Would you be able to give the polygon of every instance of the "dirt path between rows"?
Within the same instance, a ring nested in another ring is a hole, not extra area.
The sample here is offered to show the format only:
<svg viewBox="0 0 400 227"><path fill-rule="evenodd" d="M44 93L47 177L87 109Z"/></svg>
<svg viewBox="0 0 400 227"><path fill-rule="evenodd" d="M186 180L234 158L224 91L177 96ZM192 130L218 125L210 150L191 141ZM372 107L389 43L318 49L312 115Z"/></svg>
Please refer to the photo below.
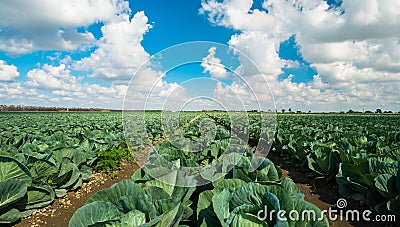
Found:
<svg viewBox="0 0 400 227"><path fill-rule="evenodd" d="M90 181L86 183L83 183L82 187L75 191L70 192L63 198L56 199L52 204L35 212L35 213L15 224L16 227L23 227L48 226L67 227L70 219L73 215L75 211L84 205L88 199L90 197L95 193L103 189L105 189L122 180L126 179L130 179L133 173L139 167L135 164L123 162L119 170L116 178L112 179L107 175L103 173L94 173Z"/></svg>

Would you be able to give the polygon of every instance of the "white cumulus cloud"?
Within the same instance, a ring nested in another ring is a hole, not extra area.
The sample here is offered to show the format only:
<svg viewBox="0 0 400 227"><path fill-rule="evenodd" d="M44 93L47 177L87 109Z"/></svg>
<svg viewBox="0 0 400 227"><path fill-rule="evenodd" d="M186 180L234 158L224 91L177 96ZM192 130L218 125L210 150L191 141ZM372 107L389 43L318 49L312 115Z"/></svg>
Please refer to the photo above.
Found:
<svg viewBox="0 0 400 227"><path fill-rule="evenodd" d="M144 64L149 58L151 56L146 52L141 44L144 35L151 26L148 22L148 19L143 12L137 12L131 20L128 15L120 15L119 20L105 24L101 29L103 36L98 44L98 48L88 57L82 59L75 63L74 68L78 70L93 70L93 77L109 80L129 80L143 63Z"/></svg>
<svg viewBox="0 0 400 227"><path fill-rule="evenodd" d="M10 81L14 80L19 77L20 72L19 74L18 69L16 66L12 65L8 65L4 60L0 60L0 81Z"/></svg>
<svg viewBox="0 0 400 227"><path fill-rule="evenodd" d="M130 11L128 3L122 0L63 0L55 1L37 0L33 1L17 0L11 1L0 1L0 50L10 54L20 54L27 53L38 50L74 50L85 44L92 44L95 40L93 34L87 31L78 31L77 28L86 27L97 22L106 22L115 20L116 15Z"/></svg>
<svg viewBox="0 0 400 227"><path fill-rule="evenodd" d="M298 0L290 1L272 0L264 1L261 9L252 9L253 0L204 0L200 11L213 24L238 30L238 34L233 35L228 43L250 57L256 64L262 73L266 75L275 96L278 107L289 105L307 108L323 109L338 110L353 106L359 109L363 106L371 108L378 108L382 105L396 107L400 96L395 94L395 87L400 85L399 81L400 65L400 2L396 0L381 1L377 0L358 1L350 0L344 0L340 6L333 6L322 0ZM282 73L282 68L292 65L291 61L285 61L278 56L280 44L291 36L295 36L296 43L300 49L301 56L315 68L318 73L310 82L294 82L295 74L285 79L278 79L278 75ZM236 71L251 78L258 70L246 63L246 59L239 59L241 64Z"/></svg>
<svg viewBox="0 0 400 227"><path fill-rule="evenodd" d="M38 69L34 69L30 70L27 74L28 81L25 83L29 86L42 88L46 89L57 90L57 89L62 90L78 90L79 88L78 84L80 79L72 75L71 76L71 71L63 64L56 66L46 64Z"/></svg>
<svg viewBox="0 0 400 227"><path fill-rule="evenodd" d="M215 57L216 53L216 47L211 47L208 51L209 54L205 57L202 60L201 65L204 69L204 72L208 72L213 78L220 79L224 79L228 77L228 73L224 65L221 64L221 60L219 58Z"/></svg>

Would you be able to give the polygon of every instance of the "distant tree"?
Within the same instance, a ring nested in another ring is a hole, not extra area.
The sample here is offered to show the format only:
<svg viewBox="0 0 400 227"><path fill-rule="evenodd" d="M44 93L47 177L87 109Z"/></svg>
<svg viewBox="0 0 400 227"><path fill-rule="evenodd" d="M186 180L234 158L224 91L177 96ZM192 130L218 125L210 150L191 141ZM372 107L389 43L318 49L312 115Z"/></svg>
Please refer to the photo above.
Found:
<svg viewBox="0 0 400 227"><path fill-rule="evenodd" d="M382 113L382 110L378 108L379 109L376 109L375 113Z"/></svg>
<svg viewBox="0 0 400 227"><path fill-rule="evenodd" d="M308 112L308 113L312 113L310 109Z"/></svg>
<svg viewBox="0 0 400 227"><path fill-rule="evenodd" d="M374 112L373 111L367 110L364 112L369 114Z"/></svg>
<svg viewBox="0 0 400 227"><path fill-rule="evenodd" d="M280 111L283 113L285 113L286 110L284 108Z"/></svg>
<svg viewBox="0 0 400 227"><path fill-rule="evenodd" d="M299 110L295 112L299 114L303 112Z"/></svg>
<svg viewBox="0 0 400 227"><path fill-rule="evenodd" d="M290 114L292 111L292 109L290 108L288 110Z"/></svg>
<svg viewBox="0 0 400 227"><path fill-rule="evenodd" d="M346 113L354 113L356 112L351 109L348 109L350 110Z"/></svg>

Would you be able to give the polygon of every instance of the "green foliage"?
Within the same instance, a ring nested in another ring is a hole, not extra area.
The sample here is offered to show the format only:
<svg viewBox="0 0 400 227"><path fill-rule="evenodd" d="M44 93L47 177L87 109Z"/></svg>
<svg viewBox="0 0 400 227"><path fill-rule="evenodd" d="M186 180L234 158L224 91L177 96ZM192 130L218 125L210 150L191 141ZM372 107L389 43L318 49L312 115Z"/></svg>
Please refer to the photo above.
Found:
<svg viewBox="0 0 400 227"><path fill-rule="evenodd" d="M146 126L141 129L148 134L145 138L139 133L132 136L133 142L138 144L137 149L143 149L145 145L155 144L149 158L156 158L156 153L176 167L198 167L213 164L212 168L206 169L196 177L185 177L170 169L148 168L146 173L141 170L136 171L131 180L122 182L93 196L73 217L71 226L120 226L133 225L154 226L181 225L195 222L200 225L217 226L233 225L252 226L278 225L295 226L290 222L281 222L275 218L271 221L263 222L257 219L255 210L265 205L272 208L287 210L311 209L319 212L318 208L304 201L304 196L290 178L282 178L282 172L270 160L255 157L255 149L249 149L248 144L240 139L249 136L250 144L255 145L263 137L262 143L273 146L273 150L282 153L288 162L314 176L337 181L339 185L339 192L343 197L365 201L368 206L377 213L400 213L400 176L399 172L400 150L399 115L361 115L281 114L277 116L277 123L261 117L261 113L249 113L248 120L242 118L241 114L213 112L203 113L193 112L180 114L177 124L180 128L163 131L161 112L146 112ZM0 190L4 196L0 202L0 223L12 223L38 208L46 206L57 197L65 196L68 191L77 189L91 177L92 169L115 176L123 160L133 161L124 136L120 113L0 113L0 169ZM194 188L181 188L162 183L153 179L154 174L162 175L167 182L192 185L199 181L214 181L213 185ZM326 226L326 221L299 224L304 225ZM166 135L170 139L158 144ZM222 156L225 162L217 162Z"/></svg>
<svg viewBox="0 0 400 227"><path fill-rule="evenodd" d="M88 200L84 206L77 210L69 222L69 226L89 226L97 224L106 224L112 226L124 226L127 224L130 226L138 226L146 223L150 226L171 226L183 219L187 218L192 214L191 203L189 199L194 190L189 188L172 187L172 193L168 194L164 189L169 186L157 183L158 187L153 184L138 184L131 180L125 180L117 183L111 187L103 190L96 193Z"/></svg>
<svg viewBox="0 0 400 227"><path fill-rule="evenodd" d="M205 191L200 194L198 203L196 225L205 226L269 226L273 225L278 226L329 226L327 219L325 217L321 220L297 221L291 219L287 216L290 211L294 210L301 214L305 210L310 210L314 211L317 217L321 217L322 213L316 206L296 197L292 197L286 188L279 185L272 185L268 186L252 182L246 183L238 181L239 185L231 184L227 184L223 180L214 183L214 189L210 191ZM263 221L257 217L260 211L273 210L277 211L281 210L285 211L286 220L279 219L275 216L271 217L268 213L263 215L267 218ZM218 185L223 183L223 190L221 191L222 187Z"/></svg>
<svg viewBox="0 0 400 227"><path fill-rule="evenodd" d="M46 206L53 202L56 197L64 197L68 191L77 189L86 181L90 180L97 158L96 152L123 149L126 145L122 129L120 114L76 113L0 113L0 119L3 123L0 127L0 189L3 195L0 207L0 223L12 223L23 217L30 215L35 210ZM119 158L126 151L116 151Z"/></svg>
<svg viewBox="0 0 400 227"><path fill-rule="evenodd" d="M97 161L95 167L95 171L99 172L103 172L108 174L112 174L115 171L120 167L123 160L126 160L132 162L133 160L131 153L128 148L119 148L121 149L117 149L110 151L100 151L96 152L97 157Z"/></svg>

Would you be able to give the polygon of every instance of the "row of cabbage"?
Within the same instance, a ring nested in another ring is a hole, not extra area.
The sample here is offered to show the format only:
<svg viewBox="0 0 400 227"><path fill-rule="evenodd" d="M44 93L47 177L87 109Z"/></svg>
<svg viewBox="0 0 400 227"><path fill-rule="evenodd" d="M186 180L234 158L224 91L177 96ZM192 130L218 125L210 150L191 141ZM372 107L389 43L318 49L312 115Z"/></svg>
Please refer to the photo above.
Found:
<svg viewBox="0 0 400 227"><path fill-rule="evenodd" d="M1 113L0 138L0 194L5 195L0 198L0 223L13 223L21 218L29 216L36 210L52 203L55 198L64 197L68 191L79 189L83 182L90 180L93 169L110 171L110 166L115 167L119 164L112 160L107 160L118 151L128 152L123 132L121 113L68 113L30 112L28 113ZM153 141L165 135L160 128L160 112L146 113L146 122L149 130L148 135ZM182 124L193 116L184 115L181 120ZM141 112L137 114L138 116L142 116ZM157 126L155 131L153 126Z"/></svg>
<svg viewBox="0 0 400 227"><path fill-rule="evenodd" d="M301 118L290 117L282 118L282 127L277 135L277 145L299 161L304 160L301 164L305 165L317 176L336 181L339 185L339 193L346 198L363 201L368 207L378 213L389 213L400 214L400 115L394 115L385 116L379 115L333 115L323 116L318 115ZM291 122L290 126L287 122Z"/></svg>
<svg viewBox="0 0 400 227"><path fill-rule="evenodd" d="M304 195L296 186L290 178L283 178L280 170L270 160L254 156L255 149L250 149L247 143L234 136L224 127L214 123L207 115L202 114L195 119L177 130L165 140L153 147L148 154L148 160L152 160L151 165L136 171L130 180L124 180L107 189L98 192L89 199L84 206L77 210L69 222L69 226L328 226L327 219L316 206L304 200ZM294 210L299 212L312 210L319 217L303 223L298 216L298 220L289 219L288 214ZM183 173L178 171L179 167L191 167L195 170L210 163L211 167L192 175ZM259 218L259 213L265 210L286 211L284 218L281 214L267 212L264 218ZM253 163L261 163L254 171L250 171ZM159 166L166 161L172 165L164 168ZM212 182L211 184L197 184L205 181Z"/></svg>
<svg viewBox="0 0 400 227"><path fill-rule="evenodd" d="M1 196L0 203L0 223L12 223L23 217L29 216L37 209L44 207L52 203L55 198L65 196L68 191L77 189L86 181L90 179L98 158L97 151L112 151L126 146L122 130L121 119L121 114L105 113L0 113L0 166L0 192Z"/></svg>
<svg viewBox="0 0 400 227"><path fill-rule="evenodd" d="M276 133L272 150L287 157L287 161L307 173L312 177L324 178L328 181L334 180L338 183L340 195L346 198L362 201L371 209L378 213L389 213L400 214L400 115L364 115L320 114L278 114ZM251 139L257 139L261 128L259 120L250 120L249 133ZM215 116L229 126L231 119L225 114L219 113ZM249 115L249 119L260 119L260 114L253 113Z"/></svg>

